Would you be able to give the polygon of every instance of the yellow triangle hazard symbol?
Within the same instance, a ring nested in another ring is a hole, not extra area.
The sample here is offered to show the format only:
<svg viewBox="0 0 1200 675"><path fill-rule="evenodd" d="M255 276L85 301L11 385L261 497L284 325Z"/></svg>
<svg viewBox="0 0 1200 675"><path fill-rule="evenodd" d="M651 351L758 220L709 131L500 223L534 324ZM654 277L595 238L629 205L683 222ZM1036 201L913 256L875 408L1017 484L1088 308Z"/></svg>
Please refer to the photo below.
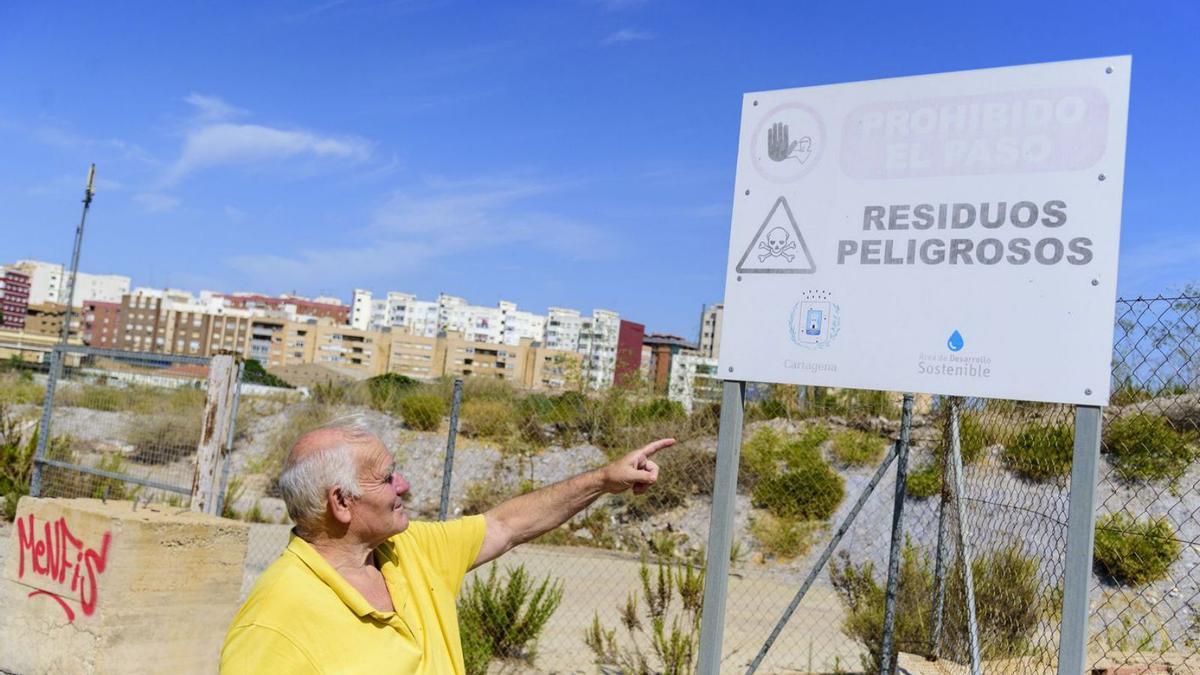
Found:
<svg viewBox="0 0 1200 675"><path fill-rule="evenodd" d="M817 271L813 259L786 199L782 195L776 201L736 266L736 273L791 274L809 274Z"/></svg>

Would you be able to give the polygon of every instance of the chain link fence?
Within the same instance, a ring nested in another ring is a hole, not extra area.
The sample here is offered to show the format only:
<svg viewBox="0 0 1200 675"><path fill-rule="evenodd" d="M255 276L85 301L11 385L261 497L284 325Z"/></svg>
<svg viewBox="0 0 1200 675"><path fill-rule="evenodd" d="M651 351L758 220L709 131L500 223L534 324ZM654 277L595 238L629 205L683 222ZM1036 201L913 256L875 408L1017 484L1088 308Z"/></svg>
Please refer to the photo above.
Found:
<svg viewBox="0 0 1200 675"><path fill-rule="evenodd" d="M478 376L464 381L452 474L443 482L453 381L422 383L391 374L364 382L316 385L308 392L244 391L239 408L223 514L253 522L244 589L283 551L290 530L274 481L290 446L301 433L351 413L363 415L395 453L413 488L408 506L417 518L436 519L445 483L448 517L480 512L510 497L604 464L623 453L660 437L677 437L679 444L658 454L661 482L645 495L605 496L565 525L473 573L459 602L469 672L483 673L490 663L516 671L693 672L695 665L716 458L719 403L697 403L690 412L646 384L604 392L526 392ZM900 395L883 392L749 385L739 469L721 671L727 672L878 672L896 481L895 443L900 433ZM1059 644L1073 431L1071 406L916 396L912 419L894 642L897 652L966 664L971 646L959 530L969 547L983 672L1042 673L1054 670ZM1200 496L1197 297L1125 300L1118 303L1111 406L1105 410L1088 662L1099 672L1130 666L1197 673L1200 620ZM43 495L151 498L186 505L181 488L190 487L204 395L203 375L169 356L90 354L66 364L52 406L46 458L72 466L44 465ZM6 407L29 423L37 412L24 393L45 375L19 368L3 374ZM952 403L956 405L964 488L959 495L948 466Z"/></svg>
<svg viewBox="0 0 1200 675"><path fill-rule="evenodd" d="M40 476L35 475L39 496L138 499L188 507L195 470L195 455L200 442L206 397L207 358L90 349L86 347L58 347L55 354L60 363L56 374L52 360L48 374L51 397L43 405L39 438Z"/></svg>

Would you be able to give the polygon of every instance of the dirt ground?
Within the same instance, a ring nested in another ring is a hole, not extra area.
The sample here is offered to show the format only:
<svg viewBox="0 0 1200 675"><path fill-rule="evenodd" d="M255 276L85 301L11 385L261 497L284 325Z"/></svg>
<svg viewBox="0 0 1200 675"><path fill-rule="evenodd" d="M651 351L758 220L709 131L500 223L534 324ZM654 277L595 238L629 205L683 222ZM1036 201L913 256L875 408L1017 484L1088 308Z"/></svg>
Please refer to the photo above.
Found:
<svg viewBox="0 0 1200 675"><path fill-rule="evenodd" d="M618 609L631 591L640 593L639 560L630 556L592 549L527 545L511 552L497 562L502 568L523 564L537 579L548 574L563 582L563 601L539 640L534 672L593 673L597 670L582 637L598 611L602 625L618 629L619 640L626 636L618 620ZM759 673L831 672L858 669L860 648L838 631L844 615L843 607L831 588L819 583L814 586L785 627L759 669ZM744 672L795 594L797 585L785 583L771 572L742 568L730 577L722 666L722 672Z"/></svg>

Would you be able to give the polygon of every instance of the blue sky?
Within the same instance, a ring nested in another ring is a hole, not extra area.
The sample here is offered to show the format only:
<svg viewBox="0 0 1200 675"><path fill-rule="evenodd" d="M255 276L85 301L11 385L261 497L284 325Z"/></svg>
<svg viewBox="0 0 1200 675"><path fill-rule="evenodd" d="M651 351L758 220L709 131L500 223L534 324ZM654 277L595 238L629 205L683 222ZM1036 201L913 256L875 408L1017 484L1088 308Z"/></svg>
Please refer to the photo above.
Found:
<svg viewBox="0 0 1200 675"><path fill-rule="evenodd" d="M1126 172L1120 286L1122 295L1158 293L1200 278L1200 239L1193 210L1200 128L1197 122L1200 9L1192 2L819 3L781 2L704 3L675 0L560 0L534 3L353 0L300 0L292 2L2 3L0 12L0 262L29 258L68 262L87 162L97 162L100 180L84 246L83 271L128 274L137 285L337 295L348 301L353 288L464 295L479 305L507 299L538 313L548 306L613 309L653 330L695 336L701 305L722 297L742 92L748 91L1127 53L1134 57Z"/></svg>

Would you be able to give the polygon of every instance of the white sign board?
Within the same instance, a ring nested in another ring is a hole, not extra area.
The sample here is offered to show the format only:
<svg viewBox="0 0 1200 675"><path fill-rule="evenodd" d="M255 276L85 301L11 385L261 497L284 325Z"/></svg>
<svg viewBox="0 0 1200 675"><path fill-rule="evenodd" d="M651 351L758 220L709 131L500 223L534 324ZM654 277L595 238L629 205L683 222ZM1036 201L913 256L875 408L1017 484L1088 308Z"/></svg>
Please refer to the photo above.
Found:
<svg viewBox="0 0 1200 675"><path fill-rule="evenodd" d="M1116 57L754 93L744 97L726 287L719 374L728 379L1104 405L1108 400L1131 58Z"/></svg>

